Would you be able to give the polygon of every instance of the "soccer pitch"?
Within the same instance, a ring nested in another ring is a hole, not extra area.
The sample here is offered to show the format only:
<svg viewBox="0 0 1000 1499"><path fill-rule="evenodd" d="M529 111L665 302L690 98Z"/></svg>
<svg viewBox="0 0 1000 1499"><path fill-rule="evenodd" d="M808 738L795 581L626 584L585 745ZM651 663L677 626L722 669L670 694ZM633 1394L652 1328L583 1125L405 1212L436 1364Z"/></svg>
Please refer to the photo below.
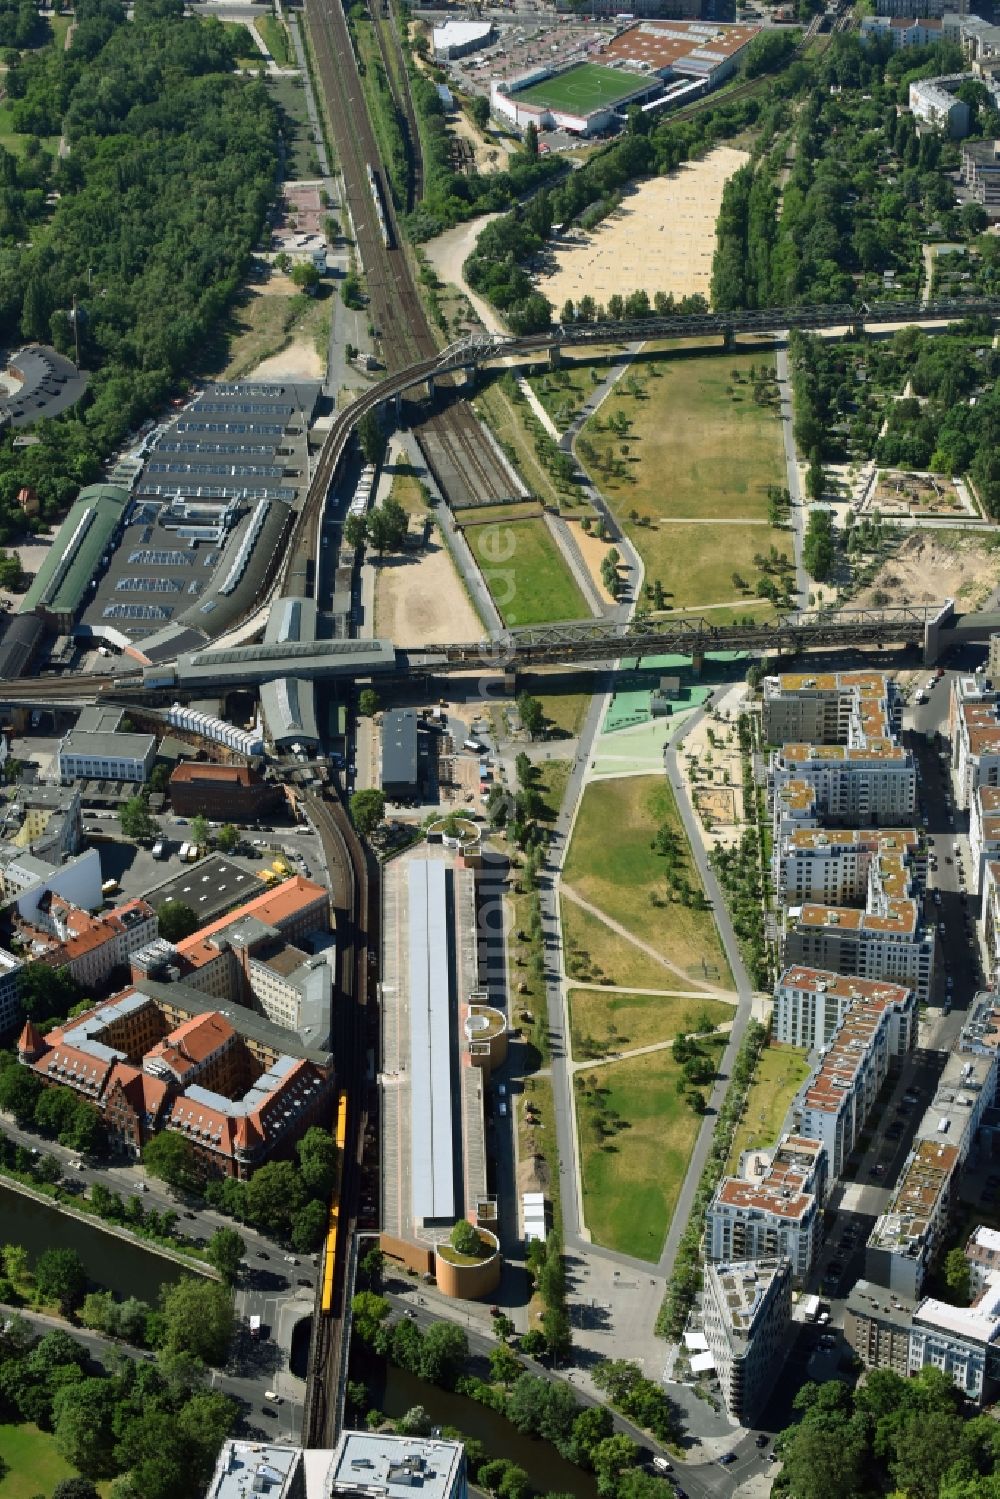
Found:
<svg viewBox="0 0 1000 1499"><path fill-rule="evenodd" d="M625 74L619 70L596 64L583 63L563 73L541 81L517 92L514 98L517 104L539 105L556 111L586 116L603 107L612 105L647 86L650 81Z"/></svg>

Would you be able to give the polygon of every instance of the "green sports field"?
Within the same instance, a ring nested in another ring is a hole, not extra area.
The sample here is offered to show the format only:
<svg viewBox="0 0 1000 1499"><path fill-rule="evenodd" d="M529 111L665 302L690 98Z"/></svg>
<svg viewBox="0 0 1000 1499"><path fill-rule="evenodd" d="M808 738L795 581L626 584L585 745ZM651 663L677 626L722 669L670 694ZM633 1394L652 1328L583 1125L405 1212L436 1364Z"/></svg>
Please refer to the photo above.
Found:
<svg viewBox="0 0 1000 1499"><path fill-rule="evenodd" d="M650 81L628 75L620 70L596 64L583 63L563 73L541 81L517 92L514 96L516 104L538 105L557 111L576 114L583 116L613 104L637 92Z"/></svg>

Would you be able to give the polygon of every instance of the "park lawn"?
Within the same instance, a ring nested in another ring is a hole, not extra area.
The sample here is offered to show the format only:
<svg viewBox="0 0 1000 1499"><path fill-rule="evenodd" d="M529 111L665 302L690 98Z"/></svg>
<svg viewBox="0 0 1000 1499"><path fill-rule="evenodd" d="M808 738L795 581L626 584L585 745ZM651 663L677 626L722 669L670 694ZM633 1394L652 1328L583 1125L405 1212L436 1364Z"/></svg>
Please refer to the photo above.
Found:
<svg viewBox="0 0 1000 1499"><path fill-rule="evenodd" d="M471 527L465 531L466 539L482 569L484 578L505 624L510 627L589 617L587 605L558 548L541 518L526 521Z"/></svg>
<svg viewBox="0 0 1000 1499"><path fill-rule="evenodd" d="M42 1431L32 1423L0 1424L0 1455L8 1469L6 1476L0 1478L0 1499L31 1499L38 1494L51 1495L56 1484L64 1479L78 1476L76 1470L61 1457L56 1448L53 1436ZM97 1483L98 1491L103 1497L110 1492L111 1482Z"/></svg>
<svg viewBox="0 0 1000 1499"><path fill-rule="evenodd" d="M611 451L618 457L622 441L628 446L628 478L605 477L598 462L590 466L595 480L619 512L626 515L632 508L654 520L671 517L766 519L768 484L786 484L781 422L775 409L756 405L747 376L751 365L773 367L773 357L762 353L723 353L702 358L670 359L647 365L633 365L582 431L598 453ZM633 423L626 437L620 439L608 429L608 421L621 413ZM732 385L732 370L743 375L743 383Z"/></svg>
<svg viewBox="0 0 1000 1499"><path fill-rule="evenodd" d="M57 51L65 50L66 38L72 20L71 16L62 14L48 16L48 24L53 36L53 40Z"/></svg>
<svg viewBox="0 0 1000 1499"><path fill-rule="evenodd" d="M268 77L265 82L269 92L283 114L283 130L288 152L286 177L293 181L318 175L318 159L308 116L304 84L299 76Z"/></svg>
<svg viewBox="0 0 1000 1499"><path fill-rule="evenodd" d="M691 979L730 988L733 982L710 908L689 907L667 897L664 858L652 850L652 838L658 829L665 826L677 841L677 872L697 891L703 893L672 790L661 774L625 777L589 784L584 793L562 879L581 896L685 970ZM666 903L654 906L649 897L656 890ZM675 987L663 981L642 987Z"/></svg>
<svg viewBox="0 0 1000 1499"><path fill-rule="evenodd" d="M568 502L566 496L561 496L549 473L538 458L531 430L531 423L541 426L524 399L511 399L502 386L499 379L493 379L479 390L473 403L478 415L485 422L531 494L541 502L562 508Z"/></svg>
<svg viewBox="0 0 1000 1499"><path fill-rule="evenodd" d="M545 721L547 737L556 739L574 737L578 732L592 698L591 694L584 692L533 692L542 706Z"/></svg>
<svg viewBox="0 0 1000 1499"><path fill-rule="evenodd" d="M259 34L272 57L280 66L294 66L295 59L290 37L284 23L271 14L256 18L255 24Z"/></svg>
<svg viewBox="0 0 1000 1499"><path fill-rule="evenodd" d="M495 504L455 509L454 514L455 523L462 527L505 521L517 521L538 517L541 513L540 505L532 500L507 504Z"/></svg>
<svg viewBox="0 0 1000 1499"><path fill-rule="evenodd" d="M536 776L532 783L535 789L540 792L546 811L543 815L543 820L555 821L564 798L572 766L572 761L560 759L541 762L535 765Z"/></svg>
<svg viewBox="0 0 1000 1499"><path fill-rule="evenodd" d="M16 156L21 156L25 154L30 136L14 130L10 108L3 104L0 108L0 146ZM54 154L58 151L59 136L41 137L42 147L50 154Z"/></svg>
<svg viewBox="0 0 1000 1499"><path fill-rule="evenodd" d="M753 589L760 572L753 559L756 555L767 556L773 544L780 556L792 557L792 545L789 533L765 525L703 524L669 524L647 527L623 521L625 531L643 559L646 584L661 581L670 608L698 613L701 606L718 603L729 605L737 616L751 608L758 601L733 583L734 572ZM776 571L772 575L777 582L782 575ZM785 573L794 583L794 572Z"/></svg>
<svg viewBox="0 0 1000 1499"><path fill-rule="evenodd" d="M570 1026L574 1059L578 1061L613 1050L626 1051L674 1039L680 1031L701 1032L733 1019L735 1007L720 1001L665 994L659 995L625 993L598 988L571 988L569 995Z"/></svg>
<svg viewBox="0 0 1000 1499"><path fill-rule="evenodd" d="M589 363L575 368L566 366L529 375L528 381L542 405L560 431L565 431L574 417L604 377L607 371L596 364Z"/></svg>
<svg viewBox="0 0 1000 1499"><path fill-rule="evenodd" d="M747 1098L742 1117L735 1134L726 1172L735 1173L742 1152L753 1147L766 1147L776 1143L785 1116L794 1096L810 1072L807 1050L772 1042L762 1052Z"/></svg>
<svg viewBox="0 0 1000 1499"><path fill-rule="evenodd" d="M597 1243L651 1262L658 1259L702 1120L675 1090L681 1070L667 1049L575 1073L574 1084L583 1186L583 1208L586 1225ZM581 1096L592 1082L605 1091L607 1109L620 1117L623 1127L604 1139L594 1126L594 1113ZM721 1040L705 1043L718 1059L723 1048Z"/></svg>
<svg viewBox="0 0 1000 1499"><path fill-rule="evenodd" d="M393 475L390 492L390 498L401 506L408 515L426 517L430 514L425 496L427 492L415 474L409 471L407 466L401 465Z"/></svg>
<svg viewBox="0 0 1000 1499"><path fill-rule="evenodd" d="M642 950L568 899L560 901L562 931L567 971L573 981L584 984L598 984L602 981L624 987L649 988L699 992L699 986L682 978L658 963Z"/></svg>
<svg viewBox="0 0 1000 1499"><path fill-rule="evenodd" d="M774 604L767 600L747 599L745 603L738 605L713 608L707 611L697 609L669 611L656 615L658 619L687 618L706 618L710 624L719 626L742 622L748 616L757 622L773 618L777 612Z"/></svg>

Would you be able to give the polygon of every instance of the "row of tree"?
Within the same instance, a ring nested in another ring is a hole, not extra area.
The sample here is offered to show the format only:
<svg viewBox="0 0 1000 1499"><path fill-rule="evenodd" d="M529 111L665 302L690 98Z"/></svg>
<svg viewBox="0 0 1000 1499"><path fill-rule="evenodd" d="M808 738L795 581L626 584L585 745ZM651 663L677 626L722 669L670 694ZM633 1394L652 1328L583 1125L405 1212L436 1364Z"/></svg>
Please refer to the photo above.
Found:
<svg viewBox="0 0 1000 1499"><path fill-rule="evenodd" d="M222 1441L232 1432L238 1415L232 1401L208 1386L204 1364L189 1352L166 1346L155 1362L119 1361L113 1372L94 1374L86 1348L61 1329L39 1338L22 1318L12 1317L0 1327L0 1422L31 1422L52 1434L58 1454L84 1477L56 1486L57 1499L94 1499L94 1483L114 1478L115 1499L194 1499L205 1492Z"/></svg>

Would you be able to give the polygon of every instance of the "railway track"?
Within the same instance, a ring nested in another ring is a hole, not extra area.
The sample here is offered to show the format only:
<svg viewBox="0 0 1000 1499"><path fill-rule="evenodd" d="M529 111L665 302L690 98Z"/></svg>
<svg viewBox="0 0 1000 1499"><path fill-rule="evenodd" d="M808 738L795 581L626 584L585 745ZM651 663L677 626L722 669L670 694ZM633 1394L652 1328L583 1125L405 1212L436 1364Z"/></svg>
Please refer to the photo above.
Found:
<svg viewBox="0 0 1000 1499"><path fill-rule="evenodd" d="M365 1136L368 1122L366 1054L372 1010L368 1005L369 989L374 983L379 940L378 880L341 801L307 797L306 808L319 833L333 893L340 958L340 992L334 1049L340 1082L348 1096L347 1124L341 1175L337 1255L329 1314L324 1314L317 1297L302 1436L305 1446L333 1446L341 1424L345 1363L349 1351L345 1338L345 1316L350 1288L348 1281L349 1252L357 1227Z"/></svg>
<svg viewBox="0 0 1000 1499"><path fill-rule="evenodd" d="M407 189L408 209L412 210L423 197L424 174L422 152L410 87L406 56L400 32L400 17L392 0L368 0L368 10L381 55L394 105L405 128L408 176Z"/></svg>

